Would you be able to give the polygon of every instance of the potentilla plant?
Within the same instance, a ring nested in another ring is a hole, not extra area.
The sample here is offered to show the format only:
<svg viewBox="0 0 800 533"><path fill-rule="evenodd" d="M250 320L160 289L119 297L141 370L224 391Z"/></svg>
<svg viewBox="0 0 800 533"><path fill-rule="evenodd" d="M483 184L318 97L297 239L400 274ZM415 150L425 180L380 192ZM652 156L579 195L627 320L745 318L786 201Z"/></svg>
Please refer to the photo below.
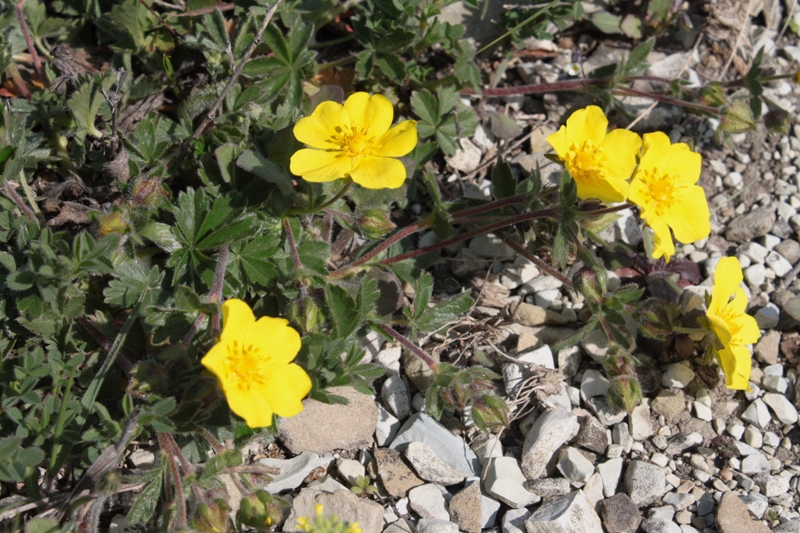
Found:
<svg viewBox="0 0 800 533"><path fill-rule="evenodd" d="M706 317L679 317L673 305L645 286L625 285L611 292L594 230L620 211L632 208L653 234L644 254L629 251L643 262L677 262L674 242L691 243L710 235L708 204L698 184L701 155L657 132L640 135L610 126L605 113L622 96L645 96L720 120L720 136L753 128L762 107L766 124L776 129L786 126L786 113L763 96L761 83L786 77L764 71L759 53L744 78L695 89L677 80L649 79L669 92L643 93L633 90L655 41L643 42L623 61L583 78L543 85L487 88L481 97L585 90L603 104L578 110L548 139L564 171L558 184L544 184L538 172L516 177L510 164L498 157L491 174L492 198L470 199L451 192L436 165L478 127L478 114L461 100L483 86L474 48L462 38L465 28L435 19L445 2L357 2L347 14L332 0L308 14L302 2L192 10L189 3L95 2L92 9L74 10L69 2L26 1L13 4L16 16L1 19L4 105L0 142L0 480L22 497L0 517L43 530L97 531L112 498L127 491L135 494L126 522L164 530L224 531L279 528L287 503L266 491L273 469L244 463L239 449L253 440L271 441L282 418L300 415L308 401L344 403L333 387L348 386L370 395L384 368L364 360L366 339L377 335L400 346L411 361L428 366L425 410L436 417L451 409L482 431L499 431L513 420L500 375L501 358L474 356L468 364L445 350L436 358L428 351L474 303L469 292L438 298L430 268L452 246L489 232L586 300L587 325L554 349L573 344L599 328L611 344L603 366L611 381L609 399L630 411L642 396L636 373L636 341L703 332L709 358L717 358L731 389L748 388L750 347L759 334L743 293L741 269L732 257L719 261ZM540 29L582 16L564 5L539 7L529 18ZM303 530L357 532L359 527L318 513L299 524ZM324 44L320 28L339 16L353 32ZM157 457L150 466L127 456L134 442ZM420 248L412 236L432 229L439 241ZM100 53L69 40L85 31ZM225 487L235 486L242 497L237 512Z"/></svg>

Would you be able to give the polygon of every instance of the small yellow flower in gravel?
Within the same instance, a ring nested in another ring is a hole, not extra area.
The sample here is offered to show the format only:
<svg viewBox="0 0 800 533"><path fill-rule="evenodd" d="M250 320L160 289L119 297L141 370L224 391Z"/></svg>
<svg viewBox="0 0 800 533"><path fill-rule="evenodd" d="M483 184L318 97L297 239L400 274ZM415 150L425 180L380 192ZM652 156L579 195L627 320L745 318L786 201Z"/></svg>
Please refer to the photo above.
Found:
<svg viewBox="0 0 800 533"><path fill-rule="evenodd" d="M590 106L575 112L567 119L566 126L562 126L557 132L546 138L576 183L578 196L583 199L596 198L606 202L620 202L627 199L629 186L628 182L636 166L636 158L640 150L642 141L638 134L625 130L617 129L607 133L608 121L602 110L596 106Z"/></svg>
<svg viewBox="0 0 800 533"><path fill-rule="evenodd" d="M641 218L654 230L655 238L653 255L656 259L663 256L667 262L675 252L670 228L677 240L683 243L691 243L710 236L710 214L705 194L702 188L696 184L700 176L702 158L684 143L671 144L668 136L660 131L644 135L643 152L639 165L631 183L629 200L641 208Z"/></svg>
<svg viewBox="0 0 800 533"><path fill-rule="evenodd" d="M350 96L343 105L332 101L321 102L310 116L299 120L293 129L295 138L311 147L298 150L290 159L290 169L292 173L310 182L328 182L341 178L349 177L356 183L368 189L399 188L406 179L406 167L396 158L407 155L417 144L416 120L405 120L392 127L393 107L390 101L382 95L370 95L365 92L357 92Z"/></svg>
<svg viewBox="0 0 800 533"><path fill-rule="evenodd" d="M747 295L741 285L743 278L741 267L736 257L723 257L718 263L715 271L711 297L706 316L717 339L722 346L722 350L715 350L717 357L726 376L726 386L731 389L740 390L748 390L752 365L750 351L746 345L756 343L760 337L760 331L754 318L745 313L748 303Z"/></svg>
<svg viewBox="0 0 800 533"><path fill-rule="evenodd" d="M302 367L291 362L296 356L301 346L300 334L290 327L285 319L266 317L256 320L252 310L245 302L233 298L222 305L223 327L220 339L200 362L215 375L232 411L244 419L250 428L271 426L273 413L283 417L292 417L303 410L302 400L312 388L311 380Z"/></svg>

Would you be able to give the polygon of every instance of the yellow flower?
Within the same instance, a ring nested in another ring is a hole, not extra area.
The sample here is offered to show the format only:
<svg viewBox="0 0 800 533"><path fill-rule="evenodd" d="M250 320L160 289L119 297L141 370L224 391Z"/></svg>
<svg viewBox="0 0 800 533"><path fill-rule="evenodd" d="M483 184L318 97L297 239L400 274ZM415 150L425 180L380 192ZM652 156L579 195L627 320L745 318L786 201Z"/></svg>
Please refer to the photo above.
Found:
<svg viewBox="0 0 800 533"><path fill-rule="evenodd" d="M596 106L589 106L573 113L567 120L566 126L562 126L557 132L548 136L547 140L563 163L576 183L578 196L583 199L596 198L606 202L620 202L627 199L629 186L628 182L636 166L636 158L641 147L641 139L637 134L626 130L617 129L607 133L608 121L601 109Z"/></svg>
<svg viewBox="0 0 800 533"><path fill-rule="evenodd" d="M746 345L756 343L760 337L760 331L754 318L745 313L748 303L747 295L740 285L744 277L737 257L724 257L719 262L715 271L711 297L706 316L717 339L723 348L715 352L726 377L726 386L731 389L748 390L752 364L750 351Z"/></svg>
<svg viewBox="0 0 800 533"><path fill-rule="evenodd" d="M664 257L667 262L675 252L670 228L677 240L683 243L691 243L710 236L710 214L705 194L702 188L696 184L699 179L701 170L701 155L694 152L684 143L671 144L667 135L661 132L644 135L643 153L639 165L631 183L629 200L641 208L641 218L655 231L654 258Z"/></svg>
<svg viewBox="0 0 800 533"><path fill-rule="evenodd" d="M371 96L364 92L358 92L350 96L343 105L332 101L321 102L310 116L299 120L293 129L296 139L312 147L299 150L291 157L290 168L292 173L310 182L329 182L339 178L349 177L356 183L368 189L399 188L406 179L406 167L397 159L413 150L417 143L416 121L406 120L392 127L393 109L391 102L381 94Z"/></svg>
<svg viewBox="0 0 800 533"><path fill-rule="evenodd" d="M290 417L298 414L304 408L301 402L311 389L311 380L301 366L291 363L301 347L300 335L284 319L265 317L256 320L250 307L239 299L230 299L222 305L223 327L220 339L200 362L215 375L232 411L243 418L250 428L271 426L273 413L283 417Z"/></svg>

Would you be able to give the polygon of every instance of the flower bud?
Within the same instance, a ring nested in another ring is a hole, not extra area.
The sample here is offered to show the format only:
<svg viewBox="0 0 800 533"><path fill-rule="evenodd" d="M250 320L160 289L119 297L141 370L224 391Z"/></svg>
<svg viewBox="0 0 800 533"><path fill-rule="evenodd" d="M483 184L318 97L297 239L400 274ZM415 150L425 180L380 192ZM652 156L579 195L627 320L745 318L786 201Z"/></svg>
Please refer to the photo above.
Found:
<svg viewBox="0 0 800 533"><path fill-rule="evenodd" d="M280 505L274 497L265 491L258 490L242 499L239 510L236 515L236 519L239 524L254 528L260 531L265 531L272 528L281 521L282 515Z"/></svg>
<svg viewBox="0 0 800 533"><path fill-rule="evenodd" d="M723 132L736 133L740 133L754 130L757 126L751 108L744 100L738 99L732 102L725 112L721 119L719 130Z"/></svg>
<svg viewBox="0 0 800 533"><path fill-rule="evenodd" d="M785 135L788 133L790 121L788 112L779 108L768 111L763 117L764 123L769 132L774 133L778 133Z"/></svg>
<svg viewBox="0 0 800 533"><path fill-rule="evenodd" d="M156 207L164 199L169 195L164 187L160 178L156 177L149 177L136 180L131 190L131 202L136 205L151 207Z"/></svg>
<svg viewBox="0 0 800 533"><path fill-rule="evenodd" d="M642 391L637 378L630 376L618 376L612 383L608 390L607 394L608 402L625 410L630 414L642 398Z"/></svg>
<svg viewBox="0 0 800 533"><path fill-rule="evenodd" d="M574 286L579 289L586 299L595 304L599 304L603 299L607 289L607 272L601 269L599 274L596 270L584 267L574 275L573 280Z"/></svg>
<svg viewBox="0 0 800 533"><path fill-rule="evenodd" d="M203 503L199 504L195 514L191 521L191 525L193 530L203 533L226 533L231 531L231 525L228 519L228 513L230 508L226 501L222 499L215 499L211 504Z"/></svg>
<svg viewBox="0 0 800 533"><path fill-rule="evenodd" d="M651 298L643 302L639 309L638 320L641 333L646 337L660 341L664 341L673 334L675 315L664 301L655 298Z"/></svg>
<svg viewBox="0 0 800 533"><path fill-rule="evenodd" d="M619 376L636 376L636 361L634 357L625 351L618 345L614 344L609 349L604 358L603 363L604 369L607 375L611 378Z"/></svg>
<svg viewBox="0 0 800 533"><path fill-rule="evenodd" d="M366 209L359 220L359 226L369 238L378 239L388 232L392 230L396 227L381 209Z"/></svg>
<svg viewBox="0 0 800 533"><path fill-rule="evenodd" d="M98 235L102 237L113 234L122 235L126 234L130 230L130 226L122 212L119 208L114 208L110 213L98 215L97 219L100 225L98 231Z"/></svg>
<svg viewBox="0 0 800 533"><path fill-rule="evenodd" d="M712 83L700 89L698 99L701 104L713 107L719 107L727 104L727 98L723 89L722 86L716 83Z"/></svg>

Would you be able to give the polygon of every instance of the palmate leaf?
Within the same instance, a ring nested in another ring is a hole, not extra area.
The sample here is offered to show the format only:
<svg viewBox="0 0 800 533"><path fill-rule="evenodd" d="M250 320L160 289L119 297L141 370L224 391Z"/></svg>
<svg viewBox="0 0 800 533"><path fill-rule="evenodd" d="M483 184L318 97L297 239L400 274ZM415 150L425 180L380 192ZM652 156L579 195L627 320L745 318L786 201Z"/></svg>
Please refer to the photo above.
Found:
<svg viewBox="0 0 800 533"><path fill-rule="evenodd" d="M140 298L143 306L153 305L159 302L164 294L161 288L166 272L160 272L158 266L154 266L146 273L136 261L124 261L116 268L113 273L115 279L111 280L108 286L104 291L105 300L108 305L123 308L128 308L134 305Z"/></svg>
<svg viewBox="0 0 800 533"><path fill-rule="evenodd" d="M432 308L425 310L420 317L413 322L414 326L423 331L435 331L454 321L458 315L469 310L473 304L473 300L466 292L455 297L440 303Z"/></svg>

